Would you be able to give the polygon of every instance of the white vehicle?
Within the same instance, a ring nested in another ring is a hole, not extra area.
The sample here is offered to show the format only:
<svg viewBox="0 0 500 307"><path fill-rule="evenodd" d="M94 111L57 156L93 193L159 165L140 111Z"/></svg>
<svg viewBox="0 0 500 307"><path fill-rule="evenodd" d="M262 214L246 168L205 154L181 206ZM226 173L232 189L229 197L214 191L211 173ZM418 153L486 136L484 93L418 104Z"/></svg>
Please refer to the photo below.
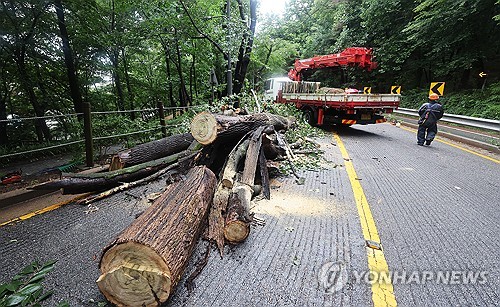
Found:
<svg viewBox="0 0 500 307"><path fill-rule="evenodd" d="M277 77L275 78L271 78L266 80L264 86L264 96L265 100L270 101L275 101L279 90L283 90L283 86L285 83L292 82L291 78L285 77Z"/></svg>

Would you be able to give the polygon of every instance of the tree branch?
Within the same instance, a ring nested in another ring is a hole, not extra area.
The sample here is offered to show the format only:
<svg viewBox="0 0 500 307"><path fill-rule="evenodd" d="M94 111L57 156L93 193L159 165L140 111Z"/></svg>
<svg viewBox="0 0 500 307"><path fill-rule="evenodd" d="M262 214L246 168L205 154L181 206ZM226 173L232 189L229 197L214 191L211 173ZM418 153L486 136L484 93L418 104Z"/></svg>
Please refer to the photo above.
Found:
<svg viewBox="0 0 500 307"><path fill-rule="evenodd" d="M200 30L196 24L195 23L187 8L182 0L179 0L184 10L191 22L191 23L197 32L215 46L217 50L218 50L223 54L225 59L227 59L227 54L220 45L216 42L209 36Z"/></svg>

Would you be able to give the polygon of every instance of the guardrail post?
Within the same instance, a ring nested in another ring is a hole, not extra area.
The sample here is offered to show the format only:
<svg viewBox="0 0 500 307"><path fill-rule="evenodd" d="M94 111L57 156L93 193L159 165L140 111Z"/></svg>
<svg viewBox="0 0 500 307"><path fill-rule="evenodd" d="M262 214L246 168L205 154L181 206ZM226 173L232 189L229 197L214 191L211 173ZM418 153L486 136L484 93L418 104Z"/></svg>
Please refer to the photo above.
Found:
<svg viewBox="0 0 500 307"><path fill-rule="evenodd" d="M91 168L94 164L93 157L93 144L92 135L91 112L91 107L90 103L84 101L83 105L83 109L84 131L85 142L86 160L86 165Z"/></svg>
<svg viewBox="0 0 500 307"><path fill-rule="evenodd" d="M165 116L164 112L163 103L160 101L157 102L157 107L159 111L160 122L162 134L164 138L167 136L166 127ZM175 110L174 111L175 113Z"/></svg>

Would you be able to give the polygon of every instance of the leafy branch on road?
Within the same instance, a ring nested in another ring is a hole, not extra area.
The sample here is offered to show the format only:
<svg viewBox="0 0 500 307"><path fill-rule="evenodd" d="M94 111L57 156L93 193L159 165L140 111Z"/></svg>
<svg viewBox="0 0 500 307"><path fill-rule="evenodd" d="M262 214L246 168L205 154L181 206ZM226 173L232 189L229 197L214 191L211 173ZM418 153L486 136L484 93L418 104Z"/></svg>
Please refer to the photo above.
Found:
<svg viewBox="0 0 500 307"><path fill-rule="evenodd" d="M0 307L19 306L41 306L41 302L49 298L54 292L53 290L45 291L42 284L47 274L53 270L56 261L49 261L42 265L41 265L36 261L25 267L21 272L20 272L14 276L10 282L0 284ZM57 306L61 307L70 306L66 303L62 303Z"/></svg>

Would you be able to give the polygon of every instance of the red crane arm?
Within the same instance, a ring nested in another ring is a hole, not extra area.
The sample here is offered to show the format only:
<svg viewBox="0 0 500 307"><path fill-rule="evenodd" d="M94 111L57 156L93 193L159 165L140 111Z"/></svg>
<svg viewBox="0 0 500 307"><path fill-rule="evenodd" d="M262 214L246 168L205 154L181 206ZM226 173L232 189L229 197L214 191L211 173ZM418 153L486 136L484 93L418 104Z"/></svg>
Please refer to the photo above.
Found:
<svg viewBox="0 0 500 307"><path fill-rule="evenodd" d="M289 78L295 81L301 81L301 77L302 71L306 70L341 66L339 67L356 66L367 69L369 71L377 67L377 63L372 61L373 56L372 51L374 50L370 48L354 47L350 47L339 53L319 56L301 60L296 59L294 66L288 73Z"/></svg>

